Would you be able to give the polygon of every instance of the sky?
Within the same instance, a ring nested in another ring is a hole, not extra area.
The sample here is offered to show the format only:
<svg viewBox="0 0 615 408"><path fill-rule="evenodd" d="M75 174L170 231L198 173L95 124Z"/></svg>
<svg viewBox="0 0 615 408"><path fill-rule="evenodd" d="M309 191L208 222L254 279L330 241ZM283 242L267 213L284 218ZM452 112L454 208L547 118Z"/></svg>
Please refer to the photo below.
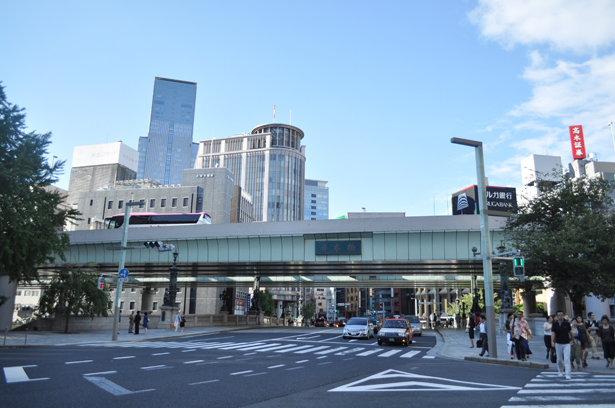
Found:
<svg viewBox="0 0 615 408"><path fill-rule="evenodd" d="M477 183L474 149L449 143L452 136L484 142L485 170L490 185L521 187L521 160L531 154L560 155L565 166L572 158L568 126L583 125L587 149L600 161L615 161L614 141L607 123L615 120L615 1L531 0L351 1L160 1L55 2L35 1L5 3L0 18L0 77L9 101L26 109L28 130L53 134L48 156L67 161L57 186L68 189L73 147L119 141L137 149L138 137L147 135L155 76L197 82L194 141L236 135L273 120L274 104L278 124L291 122L305 132L306 178L328 181L331 219L349 212L404 212L407 216L450 215L450 194Z"/></svg>

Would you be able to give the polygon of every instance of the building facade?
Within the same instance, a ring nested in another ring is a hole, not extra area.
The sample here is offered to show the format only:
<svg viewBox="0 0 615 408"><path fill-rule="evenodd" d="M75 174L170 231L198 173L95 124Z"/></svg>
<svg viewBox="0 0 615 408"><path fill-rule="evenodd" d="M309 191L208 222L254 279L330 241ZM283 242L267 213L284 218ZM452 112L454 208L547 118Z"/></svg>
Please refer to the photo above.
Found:
<svg viewBox="0 0 615 408"><path fill-rule="evenodd" d="M305 181L304 206L304 220L318 220L329 219L329 188L325 185L329 182L325 181L306 179Z"/></svg>
<svg viewBox="0 0 615 408"><path fill-rule="evenodd" d="M139 156L137 178L142 179L152 179L163 185L181 184L184 169L193 168L198 144L193 143L193 131L197 83L156 77L154 87L148 136L139 138Z"/></svg>
<svg viewBox="0 0 615 408"><path fill-rule="evenodd" d="M266 124L254 128L251 134L244 134L217 139L205 140L200 142L195 168L209 168L226 167L236 175L236 183L249 193L253 199L253 221L291 221L303 219L305 172L305 146L300 145L305 133L294 126L279 124Z"/></svg>

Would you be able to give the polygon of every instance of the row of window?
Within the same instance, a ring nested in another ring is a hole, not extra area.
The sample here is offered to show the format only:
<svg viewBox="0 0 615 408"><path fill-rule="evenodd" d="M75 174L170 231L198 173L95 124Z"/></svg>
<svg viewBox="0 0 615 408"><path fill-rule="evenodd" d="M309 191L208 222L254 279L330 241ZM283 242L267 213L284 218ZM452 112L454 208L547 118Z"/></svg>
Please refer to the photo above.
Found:
<svg viewBox="0 0 615 408"><path fill-rule="evenodd" d="M27 290L21 291L23 290L18 290L17 292L17 296L39 296L40 292L37 290Z"/></svg>
<svg viewBox="0 0 615 408"><path fill-rule="evenodd" d="M165 208L167 205L167 200L167 198L160 199L160 208ZM178 198L171 198L171 207L175 208L178 204ZM189 207L189 198L185 197L182 202L183 207ZM149 206L151 208L156 208L156 199L150 199ZM117 209L123 209L124 200L119 200L118 202ZM113 209L114 201L110 200L107 204L107 209ZM94 200L90 200L90 206L92 206ZM139 208L143 208L145 206L140 204Z"/></svg>

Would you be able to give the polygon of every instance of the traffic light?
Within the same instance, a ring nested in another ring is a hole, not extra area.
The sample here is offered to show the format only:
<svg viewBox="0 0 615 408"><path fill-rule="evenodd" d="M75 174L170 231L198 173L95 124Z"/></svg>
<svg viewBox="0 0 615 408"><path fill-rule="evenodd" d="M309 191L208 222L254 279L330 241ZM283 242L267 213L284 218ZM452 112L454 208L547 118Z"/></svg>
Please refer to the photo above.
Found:
<svg viewBox="0 0 615 408"><path fill-rule="evenodd" d="M513 274L515 277L519 277L521 278L525 276L524 263L524 258L522 257L514 257L513 260Z"/></svg>
<svg viewBox="0 0 615 408"><path fill-rule="evenodd" d="M103 276L99 276L98 279L97 286L99 290L104 290L105 284L105 278Z"/></svg>
<svg viewBox="0 0 615 408"><path fill-rule="evenodd" d="M143 243L146 248L154 248L158 250L160 252L172 251L175 249L174 245L170 244L164 244L163 242L159 241L148 241Z"/></svg>

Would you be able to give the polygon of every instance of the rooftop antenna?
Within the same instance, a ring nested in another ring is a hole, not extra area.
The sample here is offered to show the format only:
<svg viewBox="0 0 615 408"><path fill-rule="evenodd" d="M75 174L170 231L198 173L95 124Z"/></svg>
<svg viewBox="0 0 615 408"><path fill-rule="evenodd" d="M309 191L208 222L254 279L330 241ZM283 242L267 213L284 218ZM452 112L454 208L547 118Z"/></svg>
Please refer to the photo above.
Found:
<svg viewBox="0 0 615 408"><path fill-rule="evenodd" d="M275 110L276 108L274 104L273 115L273 123L275 123Z"/></svg>

